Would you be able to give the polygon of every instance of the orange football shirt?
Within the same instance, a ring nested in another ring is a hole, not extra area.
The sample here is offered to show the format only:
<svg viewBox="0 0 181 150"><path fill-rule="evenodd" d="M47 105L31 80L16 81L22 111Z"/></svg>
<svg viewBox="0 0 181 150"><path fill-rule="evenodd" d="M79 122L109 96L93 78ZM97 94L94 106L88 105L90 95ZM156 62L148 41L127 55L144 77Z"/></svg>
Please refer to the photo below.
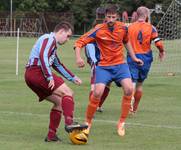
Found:
<svg viewBox="0 0 181 150"><path fill-rule="evenodd" d="M96 42L98 47L100 51L100 60L98 64L100 66L109 66L116 65L120 64L125 63L124 52L124 43L127 43L128 41L127 27L126 26L124 23L118 21L117 20L112 28L108 28L108 26L106 23L100 24L99 24L94 28L80 37L75 43L75 47L83 48L86 44L93 42Z"/></svg>
<svg viewBox="0 0 181 150"><path fill-rule="evenodd" d="M129 24L128 31L128 36L131 44L134 50L135 54L144 54L150 51L151 49L151 41L156 38L158 37L158 33L155 27L153 26L149 23L141 21L136 21L138 22L135 22L130 25Z"/></svg>

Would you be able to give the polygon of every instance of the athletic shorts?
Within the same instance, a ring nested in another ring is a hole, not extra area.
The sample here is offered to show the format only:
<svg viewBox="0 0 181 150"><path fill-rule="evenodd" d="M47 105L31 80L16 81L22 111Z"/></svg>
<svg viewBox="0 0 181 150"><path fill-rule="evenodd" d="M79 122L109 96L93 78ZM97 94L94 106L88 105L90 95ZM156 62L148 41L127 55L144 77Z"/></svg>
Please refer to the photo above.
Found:
<svg viewBox="0 0 181 150"><path fill-rule="evenodd" d="M53 89L48 88L48 83L49 83L44 76L40 67L36 66L34 66L26 68L25 75L25 81L29 88L35 93L36 93L39 98L39 101L41 101L45 99L47 97L51 95L52 95L53 91L63 84L64 82L64 80L60 77L59 77L55 74L53 72L53 77L55 85Z"/></svg>
<svg viewBox="0 0 181 150"><path fill-rule="evenodd" d="M131 77L128 65L125 63L123 64L122 64L111 66L96 66L95 73L95 83L102 83L106 85L110 84L113 80L115 82L117 86L121 86L120 82L122 82L120 81L126 78L131 78Z"/></svg>
<svg viewBox="0 0 181 150"><path fill-rule="evenodd" d="M146 54L136 54L137 58L141 59L144 63L144 65L142 66L140 66L132 60L130 56L127 56L127 62L129 66L130 71L133 82L145 82L143 81L147 78L149 71L150 70L152 61L153 61L152 52L150 52Z"/></svg>

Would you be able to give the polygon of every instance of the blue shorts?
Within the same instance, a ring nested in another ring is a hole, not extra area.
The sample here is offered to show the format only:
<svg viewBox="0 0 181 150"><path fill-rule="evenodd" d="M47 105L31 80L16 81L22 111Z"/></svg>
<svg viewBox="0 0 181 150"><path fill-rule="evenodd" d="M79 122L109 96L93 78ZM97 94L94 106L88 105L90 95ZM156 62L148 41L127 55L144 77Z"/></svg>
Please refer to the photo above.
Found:
<svg viewBox="0 0 181 150"><path fill-rule="evenodd" d="M131 76L128 65L126 64L119 64L121 65L107 66L96 66L95 73L95 83L102 83L106 85L110 84L113 80L115 82L117 86L121 86L120 82L122 82L120 81L126 78L131 78Z"/></svg>
<svg viewBox="0 0 181 150"><path fill-rule="evenodd" d="M144 54L136 54L136 57L140 59L144 62L144 65L143 66L139 66L138 64L133 61L129 55L127 57L127 62L129 66L130 71L133 82L142 82L147 78L151 65L151 64L153 60L152 51L148 52L150 53Z"/></svg>

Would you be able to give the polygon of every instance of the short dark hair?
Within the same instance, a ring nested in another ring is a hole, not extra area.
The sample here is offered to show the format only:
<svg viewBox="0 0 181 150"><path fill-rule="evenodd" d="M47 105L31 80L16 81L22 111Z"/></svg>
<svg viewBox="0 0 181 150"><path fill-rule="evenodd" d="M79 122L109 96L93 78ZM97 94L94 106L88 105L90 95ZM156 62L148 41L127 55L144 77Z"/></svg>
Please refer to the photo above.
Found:
<svg viewBox="0 0 181 150"><path fill-rule="evenodd" d="M96 19L104 19L105 17L105 8L101 7L98 7L96 10Z"/></svg>
<svg viewBox="0 0 181 150"><path fill-rule="evenodd" d="M109 13L112 14L116 14L117 13L118 14L119 13L119 9L118 9L117 5L113 4L111 4L107 6L105 12L105 14Z"/></svg>
<svg viewBox="0 0 181 150"><path fill-rule="evenodd" d="M61 22L55 26L54 31L54 32L58 32L59 30L64 29L66 31L70 30L69 29L73 32L72 33L74 32L74 28L73 27L69 22L64 21L62 22Z"/></svg>

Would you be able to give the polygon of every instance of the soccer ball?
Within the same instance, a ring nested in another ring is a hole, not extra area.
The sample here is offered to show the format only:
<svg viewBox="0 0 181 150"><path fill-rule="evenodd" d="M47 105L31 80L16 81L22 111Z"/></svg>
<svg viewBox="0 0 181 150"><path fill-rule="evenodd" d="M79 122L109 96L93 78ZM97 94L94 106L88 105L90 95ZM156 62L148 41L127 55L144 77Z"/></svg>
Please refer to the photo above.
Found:
<svg viewBox="0 0 181 150"><path fill-rule="evenodd" d="M88 139L88 137L83 131L79 130L73 130L73 131L69 133L69 138L73 144L79 145L83 145L87 143Z"/></svg>

